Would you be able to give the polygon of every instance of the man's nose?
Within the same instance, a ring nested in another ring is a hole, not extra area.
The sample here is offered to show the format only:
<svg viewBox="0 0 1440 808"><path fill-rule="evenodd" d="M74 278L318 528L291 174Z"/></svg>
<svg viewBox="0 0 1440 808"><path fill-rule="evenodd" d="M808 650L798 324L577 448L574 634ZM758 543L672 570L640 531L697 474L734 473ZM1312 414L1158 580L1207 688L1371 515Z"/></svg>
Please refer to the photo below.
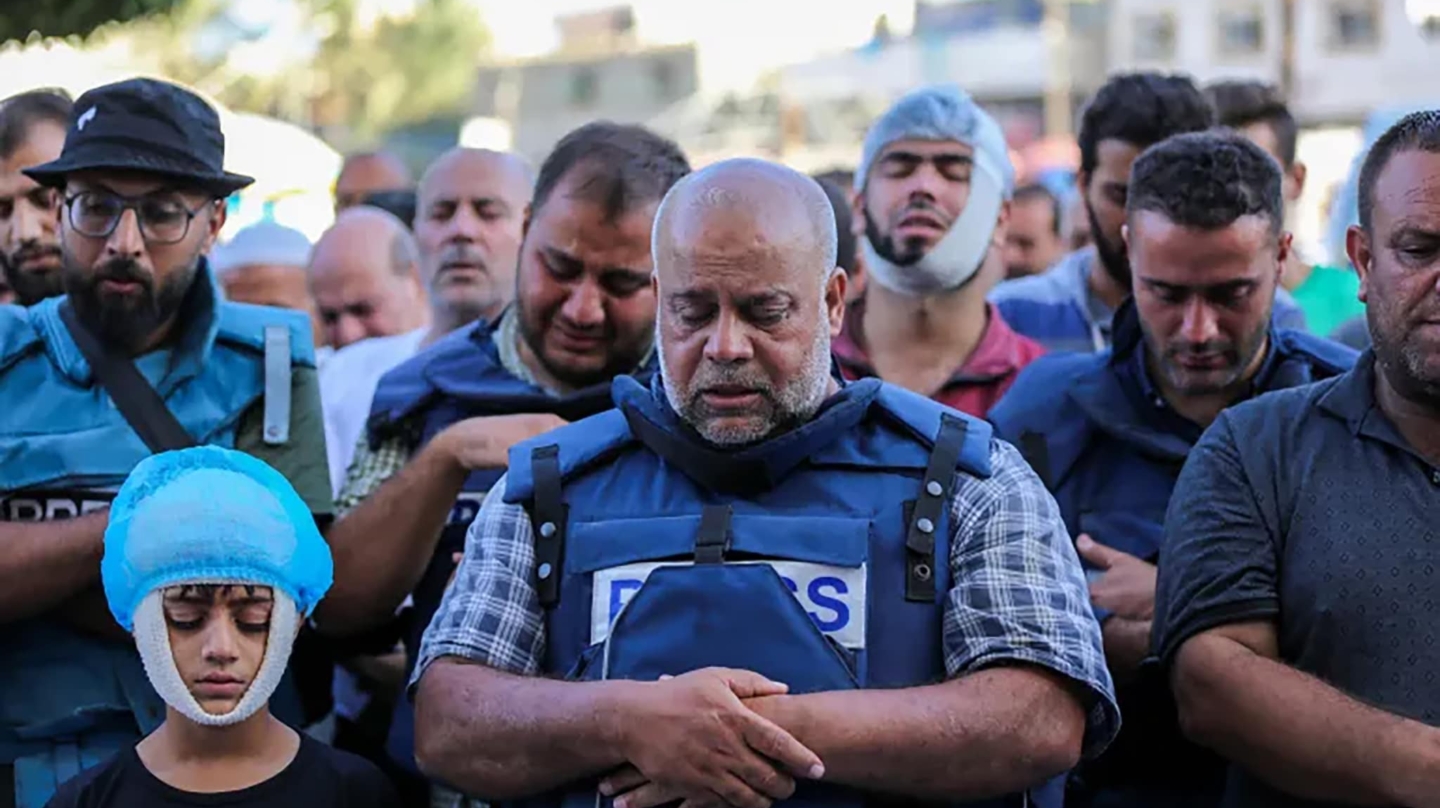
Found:
<svg viewBox="0 0 1440 808"><path fill-rule="evenodd" d="M561 310L562 315L569 321L578 326L593 327L603 325L605 318L604 293L592 279L585 277L572 288Z"/></svg>
<svg viewBox="0 0 1440 808"><path fill-rule="evenodd" d="M753 346L745 327L734 314L722 313L717 319L715 326L705 344L705 357L717 362L730 363L745 361L754 356Z"/></svg>
<svg viewBox="0 0 1440 808"><path fill-rule="evenodd" d="M1187 342L1193 344L1201 344L1217 339L1219 335L1218 318L1212 306L1202 299L1196 297L1187 302L1184 317L1181 336Z"/></svg>
<svg viewBox="0 0 1440 808"><path fill-rule="evenodd" d="M113 255L118 256L138 257L144 253L144 240L137 215L133 210L127 209L122 212L120 219L115 228L107 240L106 247L107 251Z"/></svg>
<svg viewBox="0 0 1440 808"><path fill-rule="evenodd" d="M359 341L367 337L365 325L360 318L346 313L340 317L332 327L332 340L334 347L338 349Z"/></svg>
<svg viewBox="0 0 1440 808"><path fill-rule="evenodd" d="M22 202L15 206L11 227L12 236L16 245L41 242L45 241L48 234L53 232L58 221L56 212L37 208Z"/></svg>

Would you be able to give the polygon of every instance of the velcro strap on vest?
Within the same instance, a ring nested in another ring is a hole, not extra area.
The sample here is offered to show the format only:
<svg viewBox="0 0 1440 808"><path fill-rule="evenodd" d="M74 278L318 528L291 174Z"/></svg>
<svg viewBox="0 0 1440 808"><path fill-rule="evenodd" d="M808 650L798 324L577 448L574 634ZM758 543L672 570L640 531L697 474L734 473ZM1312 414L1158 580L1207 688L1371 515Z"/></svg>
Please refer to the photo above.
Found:
<svg viewBox="0 0 1440 808"><path fill-rule="evenodd" d="M914 602L934 602L936 598L936 564L943 562L935 558L935 533L941 525L945 508L951 495L958 462L968 426L965 421L952 415L942 415L941 425L921 485L919 496L910 512L906 543L907 553L906 600Z"/></svg>
<svg viewBox="0 0 1440 808"><path fill-rule="evenodd" d="M551 444L534 448L531 455L533 485L533 508L531 516L535 532L536 586L541 606L548 608L558 603L561 572L568 514L562 498L562 476L558 457L559 445Z"/></svg>
<svg viewBox="0 0 1440 808"><path fill-rule="evenodd" d="M703 509L699 528L695 539L694 560L695 564L719 564L723 562L730 543L730 528L732 512L730 505L706 505Z"/></svg>
<svg viewBox="0 0 1440 808"><path fill-rule="evenodd" d="M265 444L273 446L285 445L288 441L290 428L292 377L291 354L291 332L286 326L266 326L264 330L264 356L263 439Z"/></svg>

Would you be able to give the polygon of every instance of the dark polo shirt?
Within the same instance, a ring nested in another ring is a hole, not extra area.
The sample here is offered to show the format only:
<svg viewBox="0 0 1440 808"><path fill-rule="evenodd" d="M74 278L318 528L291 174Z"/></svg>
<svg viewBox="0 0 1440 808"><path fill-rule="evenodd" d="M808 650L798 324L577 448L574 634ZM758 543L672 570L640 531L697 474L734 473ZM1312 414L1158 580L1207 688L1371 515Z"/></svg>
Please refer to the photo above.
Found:
<svg viewBox="0 0 1440 808"><path fill-rule="evenodd" d="M1323 382L1266 395L1224 411L1191 452L1174 492L1167 515L1154 623L1156 649L1167 666L1184 641L1207 629L1237 622L1273 620L1278 626L1281 660L1366 703L1398 715L1440 726L1440 501L1440 472L1415 452L1376 404L1374 354L1368 350L1349 373ZM1281 794L1232 764L1224 806L1322 806Z"/></svg>

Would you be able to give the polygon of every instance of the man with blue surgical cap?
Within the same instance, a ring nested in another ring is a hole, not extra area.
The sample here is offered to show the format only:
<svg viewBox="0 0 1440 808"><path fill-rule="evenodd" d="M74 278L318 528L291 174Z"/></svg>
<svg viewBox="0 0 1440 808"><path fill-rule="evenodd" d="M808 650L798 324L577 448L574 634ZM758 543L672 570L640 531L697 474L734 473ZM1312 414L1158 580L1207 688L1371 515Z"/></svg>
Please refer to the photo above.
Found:
<svg viewBox="0 0 1440 808"><path fill-rule="evenodd" d="M1006 392L1020 370L1044 352L1042 346L1014 332L985 297L1005 275L1003 256L1014 175L1003 133L997 123L957 86L942 85L918 89L904 96L870 128L855 177L854 228L871 279L862 298L850 306L834 350L843 373L850 379L875 376L980 418Z"/></svg>
<svg viewBox="0 0 1440 808"><path fill-rule="evenodd" d="M330 553L306 505L283 475L251 456L214 446L154 455L138 464L115 498L104 540L102 583L114 620L132 634L151 683L167 704L165 722L139 744L65 784L48 804L49 808L174 807L210 805L316 808L396 805L393 789L373 764L300 735L272 716L267 705L285 670L297 632L331 585L333 569Z"/></svg>

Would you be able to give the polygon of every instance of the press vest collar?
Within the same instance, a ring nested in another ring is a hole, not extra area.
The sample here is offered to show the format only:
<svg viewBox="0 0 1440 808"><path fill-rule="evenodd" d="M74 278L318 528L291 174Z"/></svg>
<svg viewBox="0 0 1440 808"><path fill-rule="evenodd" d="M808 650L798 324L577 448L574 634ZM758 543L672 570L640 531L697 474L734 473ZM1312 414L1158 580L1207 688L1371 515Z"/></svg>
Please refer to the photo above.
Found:
<svg viewBox="0 0 1440 808"><path fill-rule="evenodd" d="M161 347L147 356L160 351L168 351L168 366L163 378L155 385L162 397L181 382L199 375L208 361L219 330L219 310L221 299L207 262L202 258L195 279L182 304L176 321L177 337L169 347ZM51 360L68 380L82 387L93 385L93 372L60 318L60 306L69 303L67 296L42 301L30 310L32 319L45 343Z"/></svg>
<svg viewBox="0 0 1440 808"><path fill-rule="evenodd" d="M867 379L842 386L809 421L780 435L743 448L728 451L708 443L670 408L659 373L654 375L648 389L629 377L618 377L614 386L614 401L624 415L634 435L652 451L703 486L718 493L742 494L773 489L791 470L862 422L882 387L878 379Z"/></svg>

